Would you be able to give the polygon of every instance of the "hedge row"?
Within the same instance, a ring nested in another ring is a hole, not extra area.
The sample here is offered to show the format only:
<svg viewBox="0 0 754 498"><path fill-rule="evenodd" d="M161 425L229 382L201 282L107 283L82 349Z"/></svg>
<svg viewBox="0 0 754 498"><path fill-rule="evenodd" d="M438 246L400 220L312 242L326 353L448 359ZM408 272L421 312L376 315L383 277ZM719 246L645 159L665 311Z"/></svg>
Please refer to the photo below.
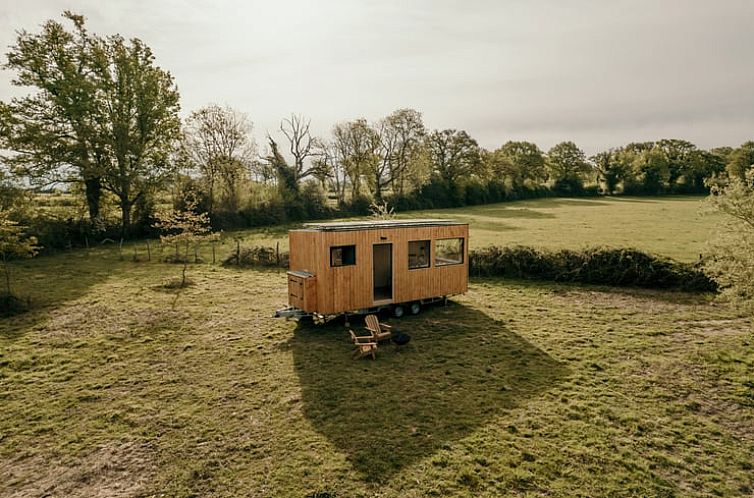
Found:
<svg viewBox="0 0 754 498"><path fill-rule="evenodd" d="M471 250L469 254L470 276L496 276L512 278L605 285L623 287L637 287L661 289L673 289L696 292L713 292L717 290L716 284L705 275L697 264L682 263L671 259L628 248L612 248L598 247L581 250L544 250L523 246L501 247L492 246L481 249ZM225 258L224 265L251 267L258 266L287 268L289 259L288 252L278 252L273 247L255 246L234 251Z"/></svg>
<svg viewBox="0 0 754 498"><path fill-rule="evenodd" d="M612 248L598 247L581 250L543 250L524 246L502 247L493 246L469 252L470 274L476 276L497 276L565 282L665 289L674 289L703 292L716 290L716 284L703 273L698 265L686 263L628 248Z"/></svg>

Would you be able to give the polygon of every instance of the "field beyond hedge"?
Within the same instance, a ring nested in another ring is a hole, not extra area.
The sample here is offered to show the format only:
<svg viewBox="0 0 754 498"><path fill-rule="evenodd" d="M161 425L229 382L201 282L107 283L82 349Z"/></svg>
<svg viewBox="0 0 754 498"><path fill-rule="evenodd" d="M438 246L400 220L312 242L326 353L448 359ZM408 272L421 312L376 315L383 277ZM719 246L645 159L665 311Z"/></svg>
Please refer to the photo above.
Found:
<svg viewBox="0 0 754 498"><path fill-rule="evenodd" d="M625 196L592 198L553 198L519 201L450 209L398 213L399 218L452 218L470 224L470 247L523 245L549 249L578 249L590 246L631 247L686 262L696 261L704 250L706 242L713 234L719 215L704 212L704 196L623 197ZM296 225L282 227L273 227L227 233L244 237L247 243L273 245L278 241L283 249L287 249L287 229Z"/></svg>
<svg viewBox="0 0 754 498"><path fill-rule="evenodd" d="M271 314L286 298L285 273L199 264L189 270L195 285L179 293L161 285L180 274L176 264L119 262L115 250L75 251L25 262L16 274L17 287L39 307L27 314L0 320L0 496L321 496L353 497L496 496L749 496L754 490L754 354L751 322L704 295L474 279L467 295L413 317L389 321L414 337L404 349L382 346L376 360L352 361L346 328L337 323L318 328L272 319Z"/></svg>

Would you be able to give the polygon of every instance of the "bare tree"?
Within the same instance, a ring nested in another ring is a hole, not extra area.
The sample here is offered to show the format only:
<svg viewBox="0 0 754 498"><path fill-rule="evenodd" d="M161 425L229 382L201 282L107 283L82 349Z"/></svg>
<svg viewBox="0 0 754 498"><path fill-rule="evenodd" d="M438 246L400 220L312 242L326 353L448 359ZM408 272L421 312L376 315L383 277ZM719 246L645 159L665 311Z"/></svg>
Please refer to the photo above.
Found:
<svg viewBox="0 0 754 498"><path fill-rule="evenodd" d="M297 184L304 178L313 174L311 167L307 160L316 154L315 147L315 141L310 132L310 120L300 115L291 114L291 117L283 120L280 125L280 130L288 141L290 154L293 158L293 178Z"/></svg>

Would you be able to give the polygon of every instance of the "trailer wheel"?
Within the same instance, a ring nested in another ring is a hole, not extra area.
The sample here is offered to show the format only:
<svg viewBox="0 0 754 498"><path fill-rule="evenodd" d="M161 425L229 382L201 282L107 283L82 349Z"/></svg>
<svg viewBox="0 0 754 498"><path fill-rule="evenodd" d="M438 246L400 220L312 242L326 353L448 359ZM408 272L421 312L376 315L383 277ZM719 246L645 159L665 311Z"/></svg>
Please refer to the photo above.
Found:
<svg viewBox="0 0 754 498"><path fill-rule="evenodd" d="M401 305L395 305L393 309L393 313L394 317L399 318L400 318L404 315L405 311L404 307Z"/></svg>
<svg viewBox="0 0 754 498"><path fill-rule="evenodd" d="M410 311L412 315L416 315L420 313L421 309L421 303L417 301L418 302L413 302L410 306Z"/></svg>

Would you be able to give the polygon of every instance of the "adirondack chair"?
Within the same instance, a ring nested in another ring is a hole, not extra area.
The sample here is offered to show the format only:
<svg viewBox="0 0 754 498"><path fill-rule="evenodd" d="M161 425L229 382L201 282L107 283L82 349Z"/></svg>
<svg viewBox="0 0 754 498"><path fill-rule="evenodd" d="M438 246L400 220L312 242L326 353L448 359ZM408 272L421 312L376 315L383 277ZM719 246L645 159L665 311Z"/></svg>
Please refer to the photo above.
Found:
<svg viewBox="0 0 754 498"><path fill-rule="evenodd" d="M365 317L366 328L372 335L372 339L374 342L378 342L391 339L392 334L390 325L380 323L376 315L370 314Z"/></svg>
<svg viewBox="0 0 754 498"><path fill-rule="evenodd" d="M371 356L373 360L376 359L375 355L377 348L377 343L373 342L372 336L356 336L352 330L349 330L353 344L357 347L353 355L353 359L359 359L367 356Z"/></svg>

